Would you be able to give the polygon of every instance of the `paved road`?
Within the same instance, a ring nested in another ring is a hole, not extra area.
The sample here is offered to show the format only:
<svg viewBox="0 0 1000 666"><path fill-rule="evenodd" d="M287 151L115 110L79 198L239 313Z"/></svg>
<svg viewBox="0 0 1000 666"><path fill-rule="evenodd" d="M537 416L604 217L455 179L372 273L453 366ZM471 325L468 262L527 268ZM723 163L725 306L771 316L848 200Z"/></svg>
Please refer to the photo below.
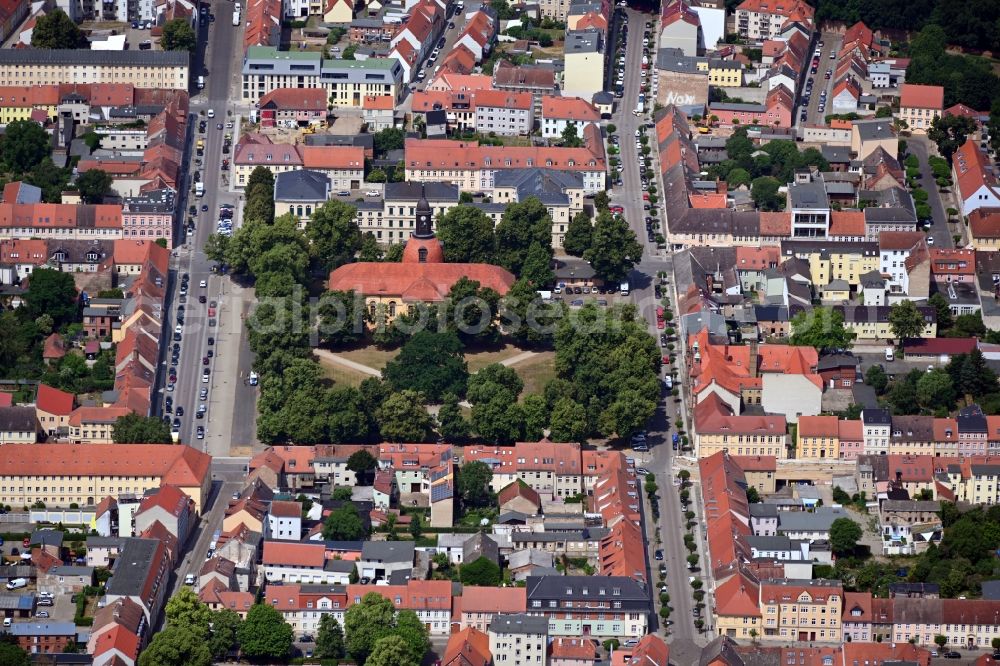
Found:
<svg viewBox="0 0 1000 666"><path fill-rule="evenodd" d="M807 70L806 77L802 84L802 95L805 90L806 80L813 79L813 88L809 103L806 109L808 113L807 122L811 124L825 124L825 116L834 113L831 107L832 99L833 77L825 79L825 71L836 68L837 60L830 60L830 54L839 51L843 38L835 33L822 33L820 39L824 45L821 49L820 59L816 74L812 74L810 70ZM827 92L826 105L822 114L818 109L823 89ZM812 45L806 61L811 66L812 59L816 46ZM797 125L801 124L801 115L802 109L800 105L795 118Z"/></svg>
<svg viewBox="0 0 1000 666"><path fill-rule="evenodd" d="M657 569L660 563L652 556L657 548L662 548L668 573L666 581L672 609L670 626L664 628L671 646L672 663L697 663L700 646L706 642L695 628L693 622L693 600L686 567L687 552L682 540L684 522L677 489L672 484L672 468L675 455L670 444L670 437L677 414L677 405L672 397L666 397L648 427L649 453L629 452L636 460L636 465L646 467L655 475L660 495L660 524L654 524L649 513L645 522L648 550L647 557L651 567L649 580L658 581ZM628 9L629 31L626 49L624 96L619 100L614 120L620 140L623 186L611 192L611 203L624 206L626 218L644 246L643 258L630 275L631 296L650 325L650 332L658 338L660 333L655 327L655 307L654 281L658 272L665 271L672 276L672 262L668 252L659 250L645 240L647 236L644 219L649 213L643 210L643 189L638 163L638 152L635 146L635 131L650 121L648 114L637 118L633 113L641 85L642 34L647 20L652 20L653 16ZM657 171L654 131L647 130L652 148L653 172ZM656 546L657 530L663 540L662 546ZM697 497L697 489L692 488L691 495ZM656 617L653 626L660 622Z"/></svg>
<svg viewBox="0 0 1000 666"><path fill-rule="evenodd" d="M928 163L928 156L936 154L929 140L923 135L915 135L906 139L909 152L917 157L919 161L921 174L919 182L922 188L929 193L928 201L933 212L932 225L929 235L933 240L933 247L942 248L954 248L952 233L948 228L946 206L939 191L938 187ZM929 237L928 242L932 243Z"/></svg>
<svg viewBox="0 0 1000 666"><path fill-rule="evenodd" d="M242 319L252 297L252 291L241 289L227 278L210 272L212 264L201 249L214 229L220 203L239 204L237 196L229 191L226 179L229 173L220 171L224 135L227 131L237 135L238 128L218 130L217 125L232 120L228 100L234 92L233 82L240 59L234 56L240 47L238 39L241 28L231 25L233 4L220 1L211 7L217 21L203 23L192 76L195 82L198 75L206 75L206 87L204 91L192 90L192 132L206 142L201 166L197 166L194 156L188 173L190 185L195 171L200 171L205 185L205 195L198 199L188 189L185 214L189 205L197 206L195 234L185 237L183 228L176 235L185 242L174 250L172 261L173 275L169 325L172 332L177 323L177 308L183 304L185 322L182 328L178 381L173 391L162 393L173 397L174 412L169 419L180 418L180 440L217 455L230 455L230 445L254 444L257 391L245 383L253 361L243 333ZM180 296L181 277L189 275L189 293L185 299ZM208 310L212 300L218 304L214 325L210 325ZM195 419L199 404L207 405L207 418ZM206 428L205 440L197 440L196 429L200 425ZM197 133L198 120L206 120L207 133ZM201 388L209 389L207 399L200 399ZM208 381L202 381L205 366L210 370ZM184 416L176 417L177 406L184 407ZM216 118L209 119L206 115L211 108ZM206 304L198 303L201 295L206 297ZM215 345L208 345L209 338L214 338ZM199 286L204 279L206 287Z"/></svg>

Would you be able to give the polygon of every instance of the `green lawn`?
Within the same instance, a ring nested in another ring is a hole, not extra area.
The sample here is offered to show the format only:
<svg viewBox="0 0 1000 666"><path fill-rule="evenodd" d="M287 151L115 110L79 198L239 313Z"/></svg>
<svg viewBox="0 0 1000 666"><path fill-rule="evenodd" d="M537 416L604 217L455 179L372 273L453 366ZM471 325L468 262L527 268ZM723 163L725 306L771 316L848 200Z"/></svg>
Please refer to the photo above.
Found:
<svg viewBox="0 0 1000 666"><path fill-rule="evenodd" d="M546 383L556 375L554 360L554 352L544 352L511 366L521 378L525 385L523 395L542 392Z"/></svg>

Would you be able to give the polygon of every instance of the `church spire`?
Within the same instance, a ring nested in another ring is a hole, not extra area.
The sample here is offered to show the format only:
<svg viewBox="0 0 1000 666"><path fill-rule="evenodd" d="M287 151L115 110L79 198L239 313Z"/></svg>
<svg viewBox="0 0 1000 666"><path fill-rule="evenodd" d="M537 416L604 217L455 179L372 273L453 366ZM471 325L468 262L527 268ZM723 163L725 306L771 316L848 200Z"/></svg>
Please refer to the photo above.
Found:
<svg viewBox="0 0 1000 666"><path fill-rule="evenodd" d="M425 196L425 187L422 183L421 188L421 195L416 208L416 229L414 235L415 238L428 239L434 237L432 226L432 210Z"/></svg>

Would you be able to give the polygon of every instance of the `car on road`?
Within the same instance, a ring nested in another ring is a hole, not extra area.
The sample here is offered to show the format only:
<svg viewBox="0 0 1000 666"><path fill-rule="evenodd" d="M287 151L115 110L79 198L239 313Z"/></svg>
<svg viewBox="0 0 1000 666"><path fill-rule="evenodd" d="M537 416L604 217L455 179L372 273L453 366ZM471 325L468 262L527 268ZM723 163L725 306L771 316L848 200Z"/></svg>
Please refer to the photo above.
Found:
<svg viewBox="0 0 1000 666"><path fill-rule="evenodd" d="M961 653L953 650L944 653L943 657L947 659L961 659Z"/></svg>
<svg viewBox="0 0 1000 666"><path fill-rule="evenodd" d="M207 110L207 117L211 119L215 117L215 113L213 108L212 110L211 108Z"/></svg>
<svg viewBox="0 0 1000 666"><path fill-rule="evenodd" d="M337 192L337 196L350 196L351 192L348 190L342 190Z"/></svg>
<svg viewBox="0 0 1000 666"><path fill-rule="evenodd" d="M664 551L661 549L657 549L654 554L654 558L658 561L662 561L664 558Z"/></svg>
<svg viewBox="0 0 1000 666"><path fill-rule="evenodd" d="M196 581L196 577L193 573L189 573L185 576L184 585L194 585Z"/></svg>
<svg viewBox="0 0 1000 666"><path fill-rule="evenodd" d="M204 427L202 426L198 426L196 430L196 438L200 440L204 439L205 433Z"/></svg>
<svg viewBox="0 0 1000 666"><path fill-rule="evenodd" d="M646 468L642 467L640 467L636 469L637 474L644 476L649 475L650 471Z"/></svg>
<svg viewBox="0 0 1000 666"><path fill-rule="evenodd" d="M181 422L179 418L174 418L172 424L172 431L175 432L179 432L181 426Z"/></svg>
<svg viewBox="0 0 1000 666"><path fill-rule="evenodd" d="M214 337L209 336L207 340L207 344L212 347L215 343L215 341Z"/></svg>

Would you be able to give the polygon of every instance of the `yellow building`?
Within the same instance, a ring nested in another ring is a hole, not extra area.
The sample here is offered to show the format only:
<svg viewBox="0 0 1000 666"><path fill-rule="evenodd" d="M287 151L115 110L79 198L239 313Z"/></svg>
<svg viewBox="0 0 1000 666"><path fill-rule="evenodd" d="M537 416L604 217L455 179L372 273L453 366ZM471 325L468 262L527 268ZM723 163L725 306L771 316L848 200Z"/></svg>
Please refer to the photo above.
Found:
<svg viewBox="0 0 1000 666"><path fill-rule="evenodd" d="M5 125L20 120L28 120L36 109L44 110L49 119L57 117L57 108L59 104L59 95L58 86L54 85L47 86L13 86L0 88L0 124Z"/></svg>
<svg viewBox="0 0 1000 666"><path fill-rule="evenodd" d="M796 435L796 459L839 459L839 425L837 416L804 416L799 417Z"/></svg>
<svg viewBox="0 0 1000 666"><path fill-rule="evenodd" d="M722 87L741 87L744 83L744 74L742 65L738 62L718 59L713 59L708 62L709 82L710 85Z"/></svg>
<svg viewBox="0 0 1000 666"><path fill-rule="evenodd" d="M0 86L42 86L62 84L68 82L94 84L131 83L135 88L156 89L189 89L189 53L180 51L137 50L133 51L98 51L78 49L55 50L43 49L2 49L0 53Z"/></svg>
<svg viewBox="0 0 1000 666"><path fill-rule="evenodd" d="M813 286L817 289L822 289L834 281L841 280L851 287L858 287L860 283L860 276L874 270L879 270L880 258L878 242L868 242L800 241L796 240L782 243L782 252L784 256L794 256L808 262Z"/></svg>
<svg viewBox="0 0 1000 666"><path fill-rule="evenodd" d="M1000 214L993 209L978 208L968 215L968 227L971 247L977 250L1000 250Z"/></svg>
<svg viewBox="0 0 1000 666"><path fill-rule="evenodd" d="M912 133L919 134L926 133L930 128L934 119L942 115L944 108L944 86L910 84L905 83L901 85L900 99L899 120L905 122L907 127Z"/></svg>
<svg viewBox="0 0 1000 666"><path fill-rule="evenodd" d="M717 586L714 593L715 605L713 612L717 635L748 642L763 635L759 599L759 585L752 575L739 570L736 574Z"/></svg>
<svg viewBox="0 0 1000 666"><path fill-rule="evenodd" d="M761 582L759 607L763 622L762 638L786 641L806 641L840 643L842 634L841 617L843 590L839 580L803 580L771 579Z"/></svg>
<svg viewBox="0 0 1000 666"><path fill-rule="evenodd" d="M786 420L784 416L742 416L732 415L723 401L713 394L703 399L694 409L696 451L699 458L708 457L725 450L732 456L772 456L777 459L787 458L787 445L788 441Z"/></svg>
<svg viewBox="0 0 1000 666"><path fill-rule="evenodd" d="M851 329L856 335L856 340L883 341L895 340L889 320L890 306L866 306L848 305L846 306L835 306L835 309L843 314L845 326ZM919 337L924 338L935 338L937 333L936 314L933 308L925 306L916 306L924 318L925 326Z"/></svg>
<svg viewBox="0 0 1000 666"><path fill-rule="evenodd" d="M583 30L566 32L562 96L576 96L590 101L594 94L604 89L604 64L605 46L603 34L595 30Z"/></svg>
<svg viewBox="0 0 1000 666"><path fill-rule="evenodd" d="M350 23L354 17L354 4L353 0L328 0L323 15L323 21L326 23ZM313 5L312 2L310 12Z"/></svg>
<svg viewBox="0 0 1000 666"><path fill-rule="evenodd" d="M0 503L26 507L39 501L50 507L67 507L74 502L82 507L94 506L108 495L133 494L139 496L164 484L174 485L191 497L201 511L211 486L210 456L187 446L150 444L10 444L0 447Z"/></svg>

